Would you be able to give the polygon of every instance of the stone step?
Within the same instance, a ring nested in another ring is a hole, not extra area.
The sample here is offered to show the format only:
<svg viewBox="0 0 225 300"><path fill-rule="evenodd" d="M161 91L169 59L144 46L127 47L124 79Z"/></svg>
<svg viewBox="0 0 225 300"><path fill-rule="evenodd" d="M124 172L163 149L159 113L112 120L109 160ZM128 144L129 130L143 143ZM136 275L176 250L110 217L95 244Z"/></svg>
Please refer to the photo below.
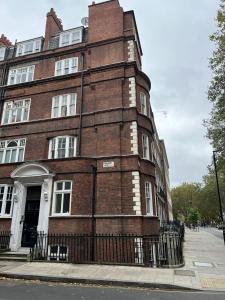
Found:
<svg viewBox="0 0 225 300"><path fill-rule="evenodd" d="M16 256L4 255L6 256L0 255L0 261L27 261L27 256Z"/></svg>
<svg viewBox="0 0 225 300"><path fill-rule="evenodd" d="M26 256L30 253L17 252L8 251L0 253L0 257L4 256L17 257L28 257Z"/></svg>

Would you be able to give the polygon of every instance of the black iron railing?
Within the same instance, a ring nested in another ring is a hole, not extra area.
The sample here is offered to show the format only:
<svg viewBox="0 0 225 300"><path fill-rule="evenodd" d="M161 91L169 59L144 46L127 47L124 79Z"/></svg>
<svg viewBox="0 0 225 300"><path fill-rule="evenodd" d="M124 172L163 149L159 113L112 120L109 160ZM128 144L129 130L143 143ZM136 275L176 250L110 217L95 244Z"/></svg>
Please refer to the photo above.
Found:
<svg viewBox="0 0 225 300"><path fill-rule="evenodd" d="M177 233L181 236L182 240L184 239L185 229L185 228L184 224L179 221L169 221L167 222L162 222L160 226L160 231L163 233L169 232L172 233Z"/></svg>
<svg viewBox="0 0 225 300"><path fill-rule="evenodd" d="M2 231L2 233L0 230L0 252L1 250L5 250L9 249L10 236L10 232L6 231Z"/></svg>
<svg viewBox="0 0 225 300"><path fill-rule="evenodd" d="M61 234L48 234L38 233L37 242L31 250L31 259L34 260L62 262L79 263L117 264L126 265L140 265L154 267L175 266L179 266L183 264L182 240L179 234L175 233L161 233L160 236L144 236L127 234L125 235L113 235L109 234L105 235L97 235L93 236L89 235Z"/></svg>

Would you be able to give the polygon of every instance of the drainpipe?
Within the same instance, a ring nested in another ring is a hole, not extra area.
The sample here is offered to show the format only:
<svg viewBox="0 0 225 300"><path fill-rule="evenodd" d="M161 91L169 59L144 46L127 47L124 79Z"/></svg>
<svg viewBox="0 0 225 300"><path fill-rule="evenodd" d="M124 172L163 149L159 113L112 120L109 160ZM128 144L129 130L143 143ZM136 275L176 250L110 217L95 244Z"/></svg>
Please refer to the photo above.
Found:
<svg viewBox="0 0 225 300"><path fill-rule="evenodd" d="M80 110L79 127L78 144L78 156L81 156L81 147L82 129L82 122L83 106L84 90L83 86L84 80L84 52L82 52L81 55L81 81L80 92Z"/></svg>
<svg viewBox="0 0 225 300"><path fill-rule="evenodd" d="M94 261L95 259L95 241L94 237L96 233L96 220L95 216L96 212L96 173L97 169L96 166L92 165L91 164L92 170L92 193L91 206L92 210L91 215L91 235L92 239L91 254L91 260Z"/></svg>

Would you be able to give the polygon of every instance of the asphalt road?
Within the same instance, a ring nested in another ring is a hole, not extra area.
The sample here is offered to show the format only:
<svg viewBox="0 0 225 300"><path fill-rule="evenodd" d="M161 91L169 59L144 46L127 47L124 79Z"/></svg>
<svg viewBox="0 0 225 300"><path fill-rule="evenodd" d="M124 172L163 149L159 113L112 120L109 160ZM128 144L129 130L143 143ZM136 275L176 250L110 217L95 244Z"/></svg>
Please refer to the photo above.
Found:
<svg viewBox="0 0 225 300"><path fill-rule="evenodd" d="M200 230L204 230L219 238L223 240L223 231L221 230L216 229L218 228L212 227L204 227L206 228L201 227Z"/></svg>
<svg viewBox="0 0 225 300"><path fill-rule="evenodd" d="M10 280L0 280L0 300L39 300L39 299L44 300L66 300L68 299L83 300L144 300L148 299L155 300L206 300L225 300L225 293L194 292L159 291L144 289L103 287L85 286L70 284L63 284L43 283L32 281Z"/></svg>

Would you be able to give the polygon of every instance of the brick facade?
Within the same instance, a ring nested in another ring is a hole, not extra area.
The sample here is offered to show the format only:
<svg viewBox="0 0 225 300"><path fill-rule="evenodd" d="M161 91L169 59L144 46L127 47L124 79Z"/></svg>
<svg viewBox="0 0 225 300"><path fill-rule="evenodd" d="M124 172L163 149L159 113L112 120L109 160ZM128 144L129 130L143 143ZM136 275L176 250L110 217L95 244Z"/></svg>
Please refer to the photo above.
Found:
<svg viewBox="0 0 225 300"><path fill-rule="evenodd" d="M157 234L159 230L159 221L157 204L156 163L153 158L151 145L154 141L154 120L150 105L149 94L151 87L150 79L141 71L141 57L142 53L133 12L124 12L117 0L113 0L89 6L89 28L83 28L83 39L81 43L50 49L51 38L64 30L53 9L47 15L46 28L43 47L40 52L19 57L13 55L6 60L0 61L1 77L1 103L22 99L31 99L29 118L27 122L4 125L0 128L0 141L19 138L26 138L26 144L24 162L12 163L4 163L0 165L0 184L13 184L15 179L11 178L11 173L25 162L32 162L44 164L54 175L53 181L62 180L72 180L72 186L71 210L69 216L52 216L53 194L50 198L49 225L49 233L91 233L95 222L95 233L120 233ZM49 143L50 138L64 135L77 137L80 151L75 157L60 159L48 159ZM67 117L51 118L52 106L52 97L71 93L77 93L76 115ZM13 66L35 65L34 81L11 85L6 85L8 70ZM55 62L70 57L79 57L78 72L60 76L54 76ZM145 184L146 180L150 182L152 186L153 215L149 216L146 212L146 205ZM143 148L142 143L142 136L144 132L149 138L150 160L142 159ZM146 93L148 116L141 114L140 92ZM0 230L10 230L11 217L5 218L0 218ZM94 178L93 167L96 167L96 178ZM82 54L85 59L82 67ZM3 114L3 104L0 112Z"/></svg>

